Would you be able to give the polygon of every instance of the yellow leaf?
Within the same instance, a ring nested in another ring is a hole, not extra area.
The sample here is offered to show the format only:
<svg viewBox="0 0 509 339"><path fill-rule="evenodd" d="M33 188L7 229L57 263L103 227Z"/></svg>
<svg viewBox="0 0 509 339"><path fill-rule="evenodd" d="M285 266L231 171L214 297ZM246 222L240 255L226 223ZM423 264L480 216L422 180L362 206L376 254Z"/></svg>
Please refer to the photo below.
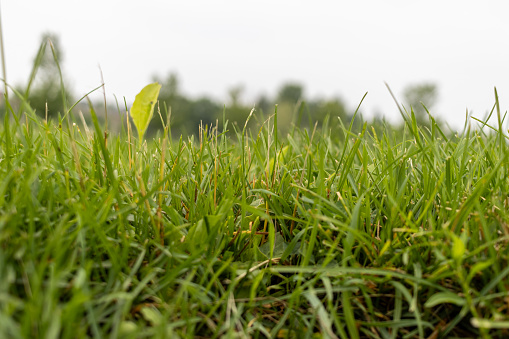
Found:
<svg viewBox="0 0 509 339"><path fill-rule="evenodd" d="M153 83L146 86L136 95L135 100L131 108L131 112L130 113L137 130L140 142L141 143L145 132L153 115L154 108L160 91L161 85L157 83Z"/></svg>

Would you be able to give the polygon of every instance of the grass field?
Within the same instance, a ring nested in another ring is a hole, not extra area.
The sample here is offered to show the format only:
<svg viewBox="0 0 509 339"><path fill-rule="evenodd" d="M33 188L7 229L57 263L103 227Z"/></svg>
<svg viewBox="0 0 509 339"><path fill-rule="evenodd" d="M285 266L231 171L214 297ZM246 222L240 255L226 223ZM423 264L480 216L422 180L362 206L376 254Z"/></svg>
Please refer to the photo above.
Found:
<svg viewBox="0 0 509 339"><path fill-rule="evenodd" d="M97 122L84 126L75 111L60 121L45 121L31 112L7 112L0 128L0 338L221 338L290 338L396 338L509 337L509 179L508 138L497 102L492 113L499 123L492 126L471 120L479 129L467 127L456 136L443 132L430 116L430 127L418 127L414 116L404 113L404 129L372 129L369 123L354 131L349 121L330 129L326 121L322 129L291 128L288 134L278 135L277 114L261 118L256 111L249 117L264 122L260 131L232 126L202 128L199 137L184 140L169 136L168 131L139 144L136 133L125 124L120 134L109 133Z"/></svg>

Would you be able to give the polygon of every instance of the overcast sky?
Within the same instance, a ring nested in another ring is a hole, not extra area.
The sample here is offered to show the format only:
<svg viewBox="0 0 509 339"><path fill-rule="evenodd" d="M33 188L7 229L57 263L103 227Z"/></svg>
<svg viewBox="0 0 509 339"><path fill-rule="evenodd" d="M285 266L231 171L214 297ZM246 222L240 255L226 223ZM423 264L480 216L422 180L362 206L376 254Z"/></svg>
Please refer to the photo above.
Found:
<svg viewBox="0 0 509 339"><path fill-rule="evenodd" d="M303 84L307 98L340 96L351 110L357 105L365 92L369 92L363 107L366 115L382 112L392 120L399 114L383 82L388 83L401 100L404 86L424 82L437 83L440 93L439 101L432 113L457 126L462 126L466 110L481 118L494 104L493 87L497 87L504 112L509 105L509 1L410 0L332 1L235 1L89 0L85 1L65 0L0 0L6 56L7 80L14 85L25 83L43 32L53 32L59 35L64 54L63 69L75 93L82 94L101 84L98 64L103 71L108 99L114 94L131 102L137 92L157 74L163 77L170 72L176 72L180 77L183 93L192 96L209 95L227 103L229 88L241 84L246 88L242 100L252 105L260 94L274 96L284 81L296 81Z"/></svg>

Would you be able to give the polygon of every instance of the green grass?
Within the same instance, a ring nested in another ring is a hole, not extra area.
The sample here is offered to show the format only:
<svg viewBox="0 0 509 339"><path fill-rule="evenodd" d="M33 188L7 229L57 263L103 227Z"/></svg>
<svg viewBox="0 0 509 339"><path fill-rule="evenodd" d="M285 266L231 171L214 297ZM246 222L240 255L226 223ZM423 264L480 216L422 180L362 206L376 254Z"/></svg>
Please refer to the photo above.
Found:
<svg viewBox="0 0 509 339"><path fill-rule="evenodd" d="M286 135L277 134L277 114L270 117L259 131L237 130L231 138L234 126L202 128L198 138L171 140L166 132L140 146L132 130L124 125L120 134L106 133L94 118L94 126L75 125L73 112L58 122L45 122L30 111L15 113L8 109L0 129L0 338L95 338L292 337L387 338L508 336L509 153L501 114L497 103L498 126L483 124L476 131L468 125L459 136L446 135L430 116L430 128L418 127L414 116L404 113L405 127L397 132L389 127L375 130L365 123L361 131L352 131L352 124L332 129L311 130L294 128Z"/></svg>

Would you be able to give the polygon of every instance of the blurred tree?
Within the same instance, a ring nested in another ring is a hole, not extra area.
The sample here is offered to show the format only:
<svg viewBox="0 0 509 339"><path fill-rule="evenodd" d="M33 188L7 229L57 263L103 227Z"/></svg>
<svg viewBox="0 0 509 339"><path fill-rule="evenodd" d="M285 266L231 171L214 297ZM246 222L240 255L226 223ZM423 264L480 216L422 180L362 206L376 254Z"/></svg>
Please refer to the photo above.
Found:
<svg viewBox="0 0 509 339"><path fill-rule="evenodd" d="M293 82L289 82L284 84L280 89L276 100L278 117L278 128L284 133L288 131L293 122L296 115L295 114L298 108L297 105L299 101L303 99L303 86L297 83ZM267 113L271 113L274 111L271 110Z"/></svg>
<svg viewBox="0 0 509 339"><path fill-rule="evenodd" d="M194 100L183 95L180 90L180 82L176 73L169 73L166 78L162 79L154 76L153 80L163 84L159 96L159 107L157 108L166 124L167 113L171 108L171 116L170 125L173 134L178 136L182 135L197 134L199 129L200 123L207 125L215 122L222 110L222 106L208 98L204 97ZM162 124L161 119L153 119L149 127L149 133L153 134L155 132L162 129Z"/></svg>
<svg viewBox="0 0 509 339"><path fill-rule="evenodd" d="M405 105L408 105L408 109L412 108L415 114L417 121L422 124L426 124L427 120L427 116L426 111L422 105L426 106L426 108L430 111L436 103L438 99L438 89L436 85L431 83L422 83L424 84L419 84L407 86L404 90Z"/></svg>
<svg viewBox="0 0 509 339"><path fill-rule="evenodd" d="M258 110L266 114L270 112L274 111L274 105L270 99L267 96L263 95L258 98L256 106Z"/></svg>
<svg viewBox="0 0 509 339"><path fill-rule="evenodd" d="M328 115L336 121L339 116L344 122L347 117L347 112L344 104L341 99L337 98L333 98L335 99L324 101L319 101L314 105L316 106L313 112L312 111L312 116L314 120L321 121Z"/></svg>
<svg viewBox="0 0 509 339"><path fill-rule="evenodd" d="M288 83L283 85L279 92L277 100L278 100L278 104L280 104L285 102L294 104L298 102L303 96L303 88L300 84L294 83Z"/></svg>
<svg viewBox="0 0 509 339"><path fill-rule="evenodd" d="M168 111L171 109L171 120L170 122L172 129L180 130L180 126L178 126L186 121L182 118L188 116L188 111L190 103L190 100L182 95L180 91L180 83L177 73L171 72L163 79L156 76L152 80L158 82L162 85L159 96L159 106L157 109L158 113L160 111L162 117L165 123L166 123ZM149 127L149 133L153 133L158 130L162 129L162 124L161 119L153 119Z"/></svg>
<svg viewBox="0 0 509 339"><path fill-rule="evenodd" d="M308 126L312 127L318 121L318 127L322 127L326 117L329 118L328 128L334 128L339 127L340 123L339 124L338 116L345 124L351 118L347 112L346 107L341 99L337 97L327 100L320 99L308 102L305 102L304 109L300 111L296 122L297 126Z"/></svg>
<svg viewBox="0 0 509 339"><path fill-rule="evenodd" d="M62 92L62 85L60 77L59 67L62 63L63 59L63 55L59 39L57 35L50 33L46 33L42 35L40 48L34 60L34 66L27 86L25 92L25 96L33 109L35 109L38 115L42 116L46 116L46 106L48 117L56 117L58 113L64 115L72 96L70 92L66 87Z"/></svg>
<svg viewBox="0 0 509 339"><path fill-rule="evenodd" d="M244 91L244 85L237 85L229 89L228 93L230 98L230 102L228 106L225 107L226 116L227 120L234 124L237 124L237 126L243 126L252 108L244 105L240 99ZM252 126L254 122L250 122L249 125Z"/></svg>
<svg viewBox="0 0 509 339"><path fill-rule="evenodd" d="M217 103L207 97L203 97L196 100L190 102L189 108L186 114L187 115L184 120L183 118L181 130L194 134L198 134L198 128L201 124L206 125L215 124L216 120L219 116L219 114L222 110L222 107Z"/></svg>
<svg viewBox="0 0 509 339"><path fill-rule="evenodd" d="M244 86L242 85L237 85L235 86L230 88L228 92L230 99L230 104L232 107L236 107L240 105L240 98L242 95L244 91Z"/></svg>
<svg viewBox="0 0 509 339"><path fill-rule="evenodd" d="M179 81L177 74L172 72L168 74L167 78L162 81L157 79L154 80L163 84L163 85L160 92L160 96L164 97L170 100L175 98L180 94Z"/></svg>

